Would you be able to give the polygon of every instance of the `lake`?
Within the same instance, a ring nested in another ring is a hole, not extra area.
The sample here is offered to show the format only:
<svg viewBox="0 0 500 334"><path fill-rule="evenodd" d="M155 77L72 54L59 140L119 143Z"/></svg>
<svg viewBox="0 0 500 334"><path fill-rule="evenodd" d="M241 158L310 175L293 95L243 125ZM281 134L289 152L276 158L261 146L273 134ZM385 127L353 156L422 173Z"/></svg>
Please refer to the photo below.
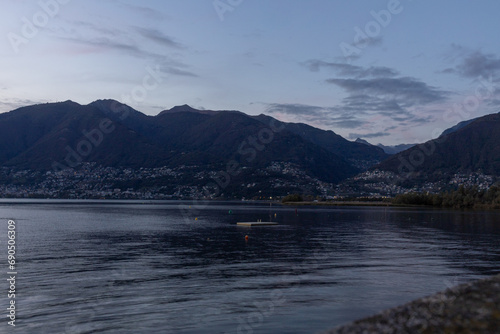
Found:
<svg viewBox="0 0 500 334"><path fill-rule="evenodd" d="M295 207L244 202L218 202L204 203L184 202L3 200L0 204L0 242L2 261L0 267L3 294L0 333L11 330L7 324L7 224L9 219L16 221L16 333L313 333L322 331L473 279L500 273L500 212L460 211L414 208L360 207L299 207L296 213ZM235 226L238 221L269 220L270 216L279 226L247 227Z"/></svg>

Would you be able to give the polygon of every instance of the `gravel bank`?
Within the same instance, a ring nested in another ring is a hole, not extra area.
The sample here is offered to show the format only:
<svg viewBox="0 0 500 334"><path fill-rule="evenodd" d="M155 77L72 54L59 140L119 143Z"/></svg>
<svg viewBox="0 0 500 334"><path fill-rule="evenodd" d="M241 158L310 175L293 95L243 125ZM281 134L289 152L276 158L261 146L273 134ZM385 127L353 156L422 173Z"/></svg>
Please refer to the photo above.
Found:
<svg viewBox="0 0 500 334"><path fill-rule="evenodd" d="M364 333L500 333L500 274L486 279L475 281L457 286L438 293L383 312L379 314L360 320L348 325L336 328L325 333L331 334Z"/></svg>

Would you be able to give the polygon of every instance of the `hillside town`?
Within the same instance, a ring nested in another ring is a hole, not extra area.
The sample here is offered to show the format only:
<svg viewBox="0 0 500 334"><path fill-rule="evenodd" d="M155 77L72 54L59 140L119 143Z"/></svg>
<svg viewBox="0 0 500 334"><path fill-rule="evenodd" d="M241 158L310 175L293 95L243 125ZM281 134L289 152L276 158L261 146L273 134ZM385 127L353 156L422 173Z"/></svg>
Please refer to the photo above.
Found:
<svg viewBox="0 0 500 334"><path fill-rule="evenodd" d="M283 194L284 189L293 189L299 192L316 192L325 196L334 189L332 185L311 177L291 163L274 162L266 168L250 172L254 177L244 182L224 178L220 170L207 170L199 166L188 166L182 165L175 168L164 167L156 168L120 168L99 166L95 163L84 163L77 169L68 169L60 171L45 171L17 170L4 167L0 168L0 197L7 198L56 198L79 199L153 199L157 200L180 199L211 199L222 198L241 199L250 193L250 199L264 199L270 196ZM262 182L267 182L268 186L264 190ZM241 190L228 192L228 188ZM242 167L244 173L247 167Z"/></svg>
<svg viewBox="0 0 500 334"><path fill-rule="evenodd" d="M246 171L247 167L242 167L242 171L252 175L252 178L236 179L225 178L220 170L206 170L199 166L180 166L176 168L163 167L157 168L120 168L99 166L95 163L84 163L77 169L68 169L61 171L45 171L16 170L5 167L0 168L0 198L56 198L79 199L140 199L151 200L188 199L266 199L273 196L278 198L291 193L309 194L328 200L351 198L355 197L376 198L390 197L410 192L437 193L446 189L454 189L461 185L485 190L495 183L495 178L481 173L463 174L456 174L450 177L449 181L428 182L406 186L405 179L392 172L376 170L364 172L337 185L321 181L312 177L292 163L280 162L272 162L267 168Z"/></svg>
<svg viewBox="0 0 500 334"><path fill-rule="evenodd" d="M362 196L370 198L391 197L398 195L412 192L419 193L427 193L434 194L449 190L453 190L461 186L468 188L477 187L478 190L488 190L496 181L496 177L479 173L472 173L468 174L458 173L434 182L420 182L410 181L406 178L393 172L387 171L382 171L377 169L364 172L343 182L336 187L336 192L344 196L351 197Z"/></svg>

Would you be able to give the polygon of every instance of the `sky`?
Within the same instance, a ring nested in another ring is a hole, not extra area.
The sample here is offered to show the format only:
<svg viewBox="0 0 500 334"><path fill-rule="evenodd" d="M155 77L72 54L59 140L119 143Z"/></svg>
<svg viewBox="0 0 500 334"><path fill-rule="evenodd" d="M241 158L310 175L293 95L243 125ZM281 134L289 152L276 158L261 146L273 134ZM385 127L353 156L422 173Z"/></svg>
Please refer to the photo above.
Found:
<svg viewBox="0 0 500 334"><path fill-rule="evenodd" d="M436 137L444 130L462 121L500 111L500 45L498 41L500 1L430 0L141 0L0 0L0 112L7 112L26 105L69 100L84 104L100 99L116 99L150 116L184 103L198 109L221 110L239 110L251 115L266 114L287 122L301 122L337 133L350 140L360 137L372 143L394 144L423 142Z"/></svg>

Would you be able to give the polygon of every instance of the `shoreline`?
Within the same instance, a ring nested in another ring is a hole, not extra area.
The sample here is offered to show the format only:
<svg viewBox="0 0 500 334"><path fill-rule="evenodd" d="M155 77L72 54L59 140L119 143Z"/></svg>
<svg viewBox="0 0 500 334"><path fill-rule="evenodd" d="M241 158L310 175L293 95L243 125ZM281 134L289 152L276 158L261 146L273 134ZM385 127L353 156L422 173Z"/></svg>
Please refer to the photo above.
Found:
<svg viewBox="0 0 500 334"><path fill-rule="evenodd" d="M378 207L414 208L434 209L453 210L480 211L496 211L500 210L500 208L487 206L488 205L468 208L462 208L448 207L427 205L411 204L399 204L388 202L375 201L371 202L343 201L345 202L340 201L336 202L291 202L279 203L285 206L343 206L347 207L351 206Z"/></svg>
<svg viewBox="0 0 500 334"><path fill-rule="evenodd" d="M308 201L300 202L287 202L283 203L279 201L259 200L247 200L243 201L234 199L207 199L203 200L187 199L91 199L77 199L55 198L0 198L0 205L18 205L41 204L118 204L147 204L152 205L174 203L193 205L212 203L259 203L268 205L270 203L274 205L288 207L312 206L327 207L381 207L404 208L414 208L452 210L481 211L499 211L500 208L487 206L471 208L456 208L425 205L409 204L397 204L389 202L377 201L332 201L312 202Z"/></svg>
<svg viewBox="0 0 500 334"><path fill-rule="evenodd" d="M421 205L399 204L394 204L390 202L372 201L374 202L364 201L359 202L355 201L340 201L336 202L291 202L279 203L285 206L363 206L386 207L425 207ZM434 208L431 206L424 206L427 208Z"/></svg>
<svg viewBox="0 0 500 334"><path fill-rule="evenodd" d="M395 307L369 317L355 321L349 324L340 326L322 333L325 334L372 333L496 333L500 327L500 274L460 285L438 293L412 301L406 304Z"/></svg>
<svg viewBox="0 0 500 334"><path fill-rule="evenodd" d="M207 200L181 199L106 199L76 199L54 198L0 198L0 204L55 204L86 204L97 203L120 204L152 204L175 203L188 203L192 202L199 203L221 203L225 202L236 203L260 203L268 205L270 203L274 205L287 206L344 206L348 207L359 206L367 207L371 206L378 207L425 207L421 205L401 204L395 204L388 202L375 201L371 202L344 201L332 202L287 202L283 203L279 201L253 200L248 200L244 201L236 200L215 199ZM428 208L432 208L432 206L424 206Z"/></svg>

